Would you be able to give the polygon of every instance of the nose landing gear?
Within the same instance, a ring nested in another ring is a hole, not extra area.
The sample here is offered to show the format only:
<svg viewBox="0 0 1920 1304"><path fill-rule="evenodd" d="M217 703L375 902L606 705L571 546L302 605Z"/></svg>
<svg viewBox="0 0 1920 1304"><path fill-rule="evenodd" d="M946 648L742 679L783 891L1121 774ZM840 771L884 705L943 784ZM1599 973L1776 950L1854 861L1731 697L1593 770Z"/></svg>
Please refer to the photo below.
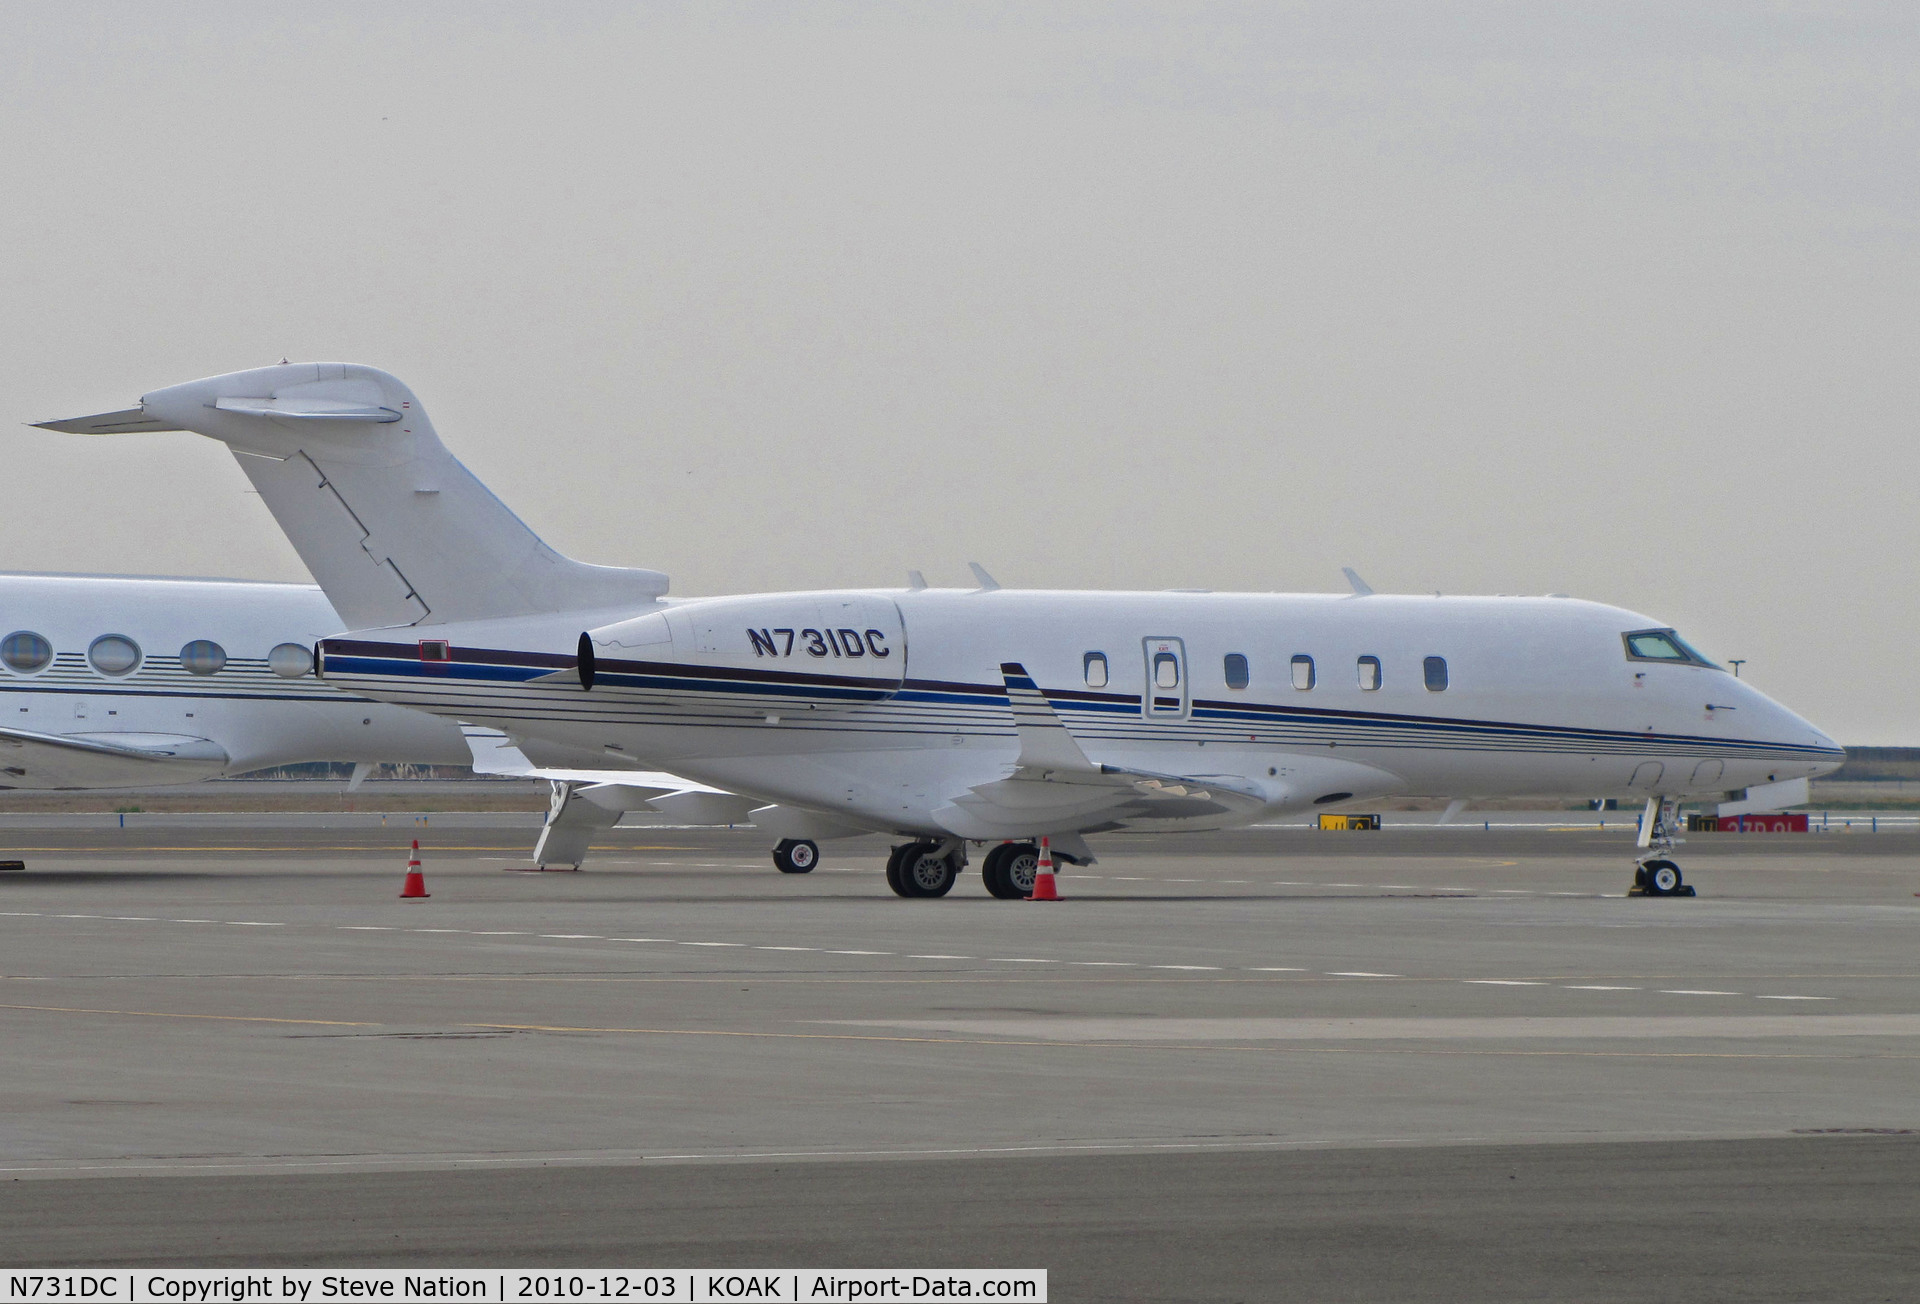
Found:
<svg viewBox="0 0 1920 1304"><path fill-rule="evenodd" d="M773 850L772 857L776 868L783 874L803 874L811 872L818 863L819 851L816 843L810 840L796 839L782 839Z"/></svg>
<svg viewBox="0 0 1920 1304"><path fill-rule="evenodd" d="M1648 799L1641 823L1633 886L1628 891L1628 896L1694 897L1695 888L1684 883L1680 867L1670 857L1672 850L1684 841L1678 837L1677 804L1671 798L1653 797Z"/></svg>

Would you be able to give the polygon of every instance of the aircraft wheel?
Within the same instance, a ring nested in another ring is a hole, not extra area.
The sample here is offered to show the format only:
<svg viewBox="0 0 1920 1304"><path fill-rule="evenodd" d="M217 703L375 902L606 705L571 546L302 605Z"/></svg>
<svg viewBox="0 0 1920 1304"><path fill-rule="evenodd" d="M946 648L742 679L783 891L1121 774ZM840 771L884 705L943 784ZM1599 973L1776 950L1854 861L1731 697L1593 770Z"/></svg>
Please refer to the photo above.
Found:
<svg viewBox="0 0 1920 1304"><path fill-rule="evenodd" d="M901 874L901 862L905 853L917 847L920 844L905 844L890 849L885 871L887 885L897 896L908 897L915 895L905 887Z"/></svg>
<svg viewBox="0 0 1920 1304"><path fill-rule="evenodd" d="M941 854L938 843L919 842L908 845L899 856L896 874L904 896L927 898L944 896L950 891L958 877L958 856Z"/></svg>
<svg viewBox="0 0 1920 1304"><path fill-rule="evenodd" d="M1038 849L1031 844L1001 844L989 852L982 869L983 880L989 893L999 899L1022 899L1031 894L1037 873Z"/></svg>
<svg viewBox="0 0 1920 1304"><path fill-rule="evenodd" d="M772 853L774 864L782 874L803 874L811 872L817 865L819 853L817 844L810 840L784 839L777 844Z"/></svg>
<svg viewBox="0 0 1920 1304"><path fill-rule="evenodd" d="M1647 862L1643 867L1643 882L1648 894L1666 896L1678 894L1683 884L1682 874L1678 865L1670 860L1659 859Z"/></svg>

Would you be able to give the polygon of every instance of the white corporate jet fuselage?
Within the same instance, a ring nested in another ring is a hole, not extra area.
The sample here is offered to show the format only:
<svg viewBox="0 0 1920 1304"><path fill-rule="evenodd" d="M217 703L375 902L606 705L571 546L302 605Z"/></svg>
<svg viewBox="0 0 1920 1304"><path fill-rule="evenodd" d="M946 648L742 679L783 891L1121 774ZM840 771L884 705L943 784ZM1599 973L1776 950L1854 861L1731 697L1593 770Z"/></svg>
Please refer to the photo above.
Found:
<svg viewBox="0 0 1920 1304"><path fill-rule="evenodd" d="M466 763L470 757L456 724L348 693L317 680L313 673L313 643L341 625L323 593L314 585L149 577L0 573L0 787L22 789L123 788L175 784L304 761Z"/></svg>
<svg viewBox="0 0 1920 1304"><path fill-rule="evenodd" d="M362 632L321 641L323 675L352 691L532 737L611 764L624 757L820 816L818 824L985 841L1126 827L1219 827L1352 799L1415 794L1461 798L1637 796L1717 792L1814 775L1834 765L1834 742L1747 684L1695 657L1673 632L1631 612L1572 599L926 590L735 596L674 603L576 635L547 618ZM1018 720L1021 692L1031 693L1034 719Z"/></svg>
<svg viewBox="0 0 1920 1304"><path fill-rule="evenodd" d="M186 428L226 442L353 632L319 641L320 673L350 692L502 730L539 765L659 767L762 803L750 817L785 841L877 830L907 836L915 869L889 878L907 896L945 890L968 842L1051 841L1071 858L1084 858L1090 832L1216 828L1366 797L1647 797L1657 801L1818 775L1837 766L1843 753L1821 731L1703 658L1660 621L1572 598L1007 591L910 588L670 599L658 572L589 566L553 553L444 449L413 393L388 373L349 364L292 364L211 378L147 394L138 409L48 424L89 434Z"/></svg>

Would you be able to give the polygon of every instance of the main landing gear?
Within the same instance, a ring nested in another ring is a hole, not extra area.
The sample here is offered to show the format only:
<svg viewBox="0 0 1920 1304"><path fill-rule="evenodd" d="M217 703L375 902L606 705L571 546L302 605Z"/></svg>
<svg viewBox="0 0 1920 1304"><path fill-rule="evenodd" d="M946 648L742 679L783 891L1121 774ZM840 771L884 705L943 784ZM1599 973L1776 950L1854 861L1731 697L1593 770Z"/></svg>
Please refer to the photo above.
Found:
<svg viewBox="0 0 1920 1304"><path fill-rule="evenodd" d="M776 868L783 874L805 874L810 872L818 865L819 851L816 842L800 839L782 839L773 850L772 857Z"/></svg>
<svg viewBox="0 0 1920 1304"><path fill-rule="evenodd" d="M1672 852L1683 840L1676 836L1679 830L1676 804L1671 798L1656 797L1648 799L1641 823L1633 887L1629 888L1628 896L1694 897L1694 888L1684 884L1680 868L1670 857Z"/></svg>
<svg viewBox="0 0 1920 1304"><path fill-rule="evenodd" d="M982 865L982 875L985 887L992 896L1003 900L1024 899L1032 894L1038 873L1039 848L1031 843L1002 843L989 851Z"/></svg>
<svg viewBox="0 0 1920 1304"><path fill-rule="evenodd" d="M899 896L909 898L927 898L944 896L951 890L966 862L964 843L957 840L943 842L915 841L893 848L887 863L886 876L889 887Z"/></svg>

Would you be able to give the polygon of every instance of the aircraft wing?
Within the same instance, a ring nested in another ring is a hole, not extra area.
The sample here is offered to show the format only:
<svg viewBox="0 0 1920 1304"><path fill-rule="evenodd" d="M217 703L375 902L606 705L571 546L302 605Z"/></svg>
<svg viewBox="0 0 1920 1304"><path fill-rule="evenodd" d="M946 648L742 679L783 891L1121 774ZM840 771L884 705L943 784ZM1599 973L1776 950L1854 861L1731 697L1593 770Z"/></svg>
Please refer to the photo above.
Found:
<svg viewBox="0 0 1920 1304"><path fill-rule="evenodd" d="M193 782L224 772L229 758L222 747L207 739L181 735L127 732L123 733L53 734L0 726L0 787L43 789L110 788Z"/></svg>
<svg viewBox="0 0 1920 1304"><path fill-rule="evenodd" d="M1177 775L1093 761L1066 727L1020 663L1003 663L1002 671L1021 747L1012 775L971 787L934 813L945 828L968 839L1027 836L1050 825L1064 831L1116 826L1140 820L1229 820L1258 811L1273 799L1263 785L1236 775Z"/></svg>
<svg viewBox="0 0 1920 1304"><path fill-rule="evenodd" d="M766 803L662 771L610 770L543 767L534 765L504 732L462 722L461 730L472 754L475 773L546 779L617 815L627 811L655 811L686 819L688 823L746 823L748 812Z"/></svg>
<svg viewBox="0 0 1920 1304"><path fill-rule="evenodd" d="M659 771L597 770L537 767L504 732L463 722L460 727L473 756L475 773L549 779L553 789L549 810L532 857L540 867L563 865L578 867L587 859L595 835L614 826L628 811L658 814L679 825L716 826L752 823L752 812L764 802Z"/></svg>

